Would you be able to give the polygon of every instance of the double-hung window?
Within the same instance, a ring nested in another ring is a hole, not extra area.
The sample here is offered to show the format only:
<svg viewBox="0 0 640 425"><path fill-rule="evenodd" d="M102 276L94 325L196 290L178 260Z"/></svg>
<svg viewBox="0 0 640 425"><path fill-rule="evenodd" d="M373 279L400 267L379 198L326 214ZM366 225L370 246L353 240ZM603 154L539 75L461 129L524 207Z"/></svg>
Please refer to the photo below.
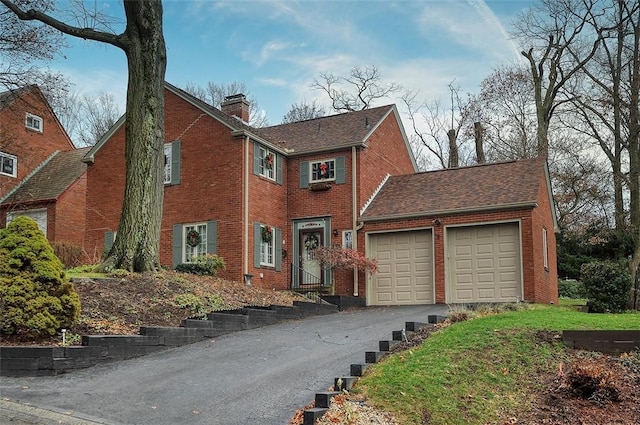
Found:
<svg viewBox="0 0 640 425"><path fill-rule="evenodd" d="M318 161L314 162L310 162L311 171L310 175L311 177L310 181L315 182L331 180L335 180L335 159L330 159L326 160Z"/></svg>
<svg viewBox="0 0 640 425"><path fill-rule="evenodd" d="M0 151L0 174L12 177L17 177L17 157Z"/></svg>
<svg viewBox="0 0 640 425"><path fill-rule="evenodd" d="M207 253L207 223L201 223L200 224L184 225L184 243L183 245L184 249L183 255L184 261L187 263L196 261L196 258Z"/></svg>
<svg viewBox="0 0 640 425"><path fill-rule="evenodd" d="M171 184L172 168L172 146L170 143L164 145L164 184Z"/></svg>
<svg viewBox="0 0 640 425"><path fill-rule="evenodd" d="M43 121L41 117L28 113L27 112L25 120L25 124L26 128L42 133L43 129Z"/></svg>
<svg viewBox="0 0 640 425"><path fill-rule="evenodd" d="M258 173L262 176L272 180L276 180L276 167L277 155L269 150L259 145L258 150L259 163L258 166Z"/></svg>
<svg viewBox="0 0 640 425"><path fill-rule="evenodd" d="M262 237L260 247L260 264L266 266L275 266L274 254L275 250L275 230L273 227L266 225L261 225L260 228Z"/></svg>

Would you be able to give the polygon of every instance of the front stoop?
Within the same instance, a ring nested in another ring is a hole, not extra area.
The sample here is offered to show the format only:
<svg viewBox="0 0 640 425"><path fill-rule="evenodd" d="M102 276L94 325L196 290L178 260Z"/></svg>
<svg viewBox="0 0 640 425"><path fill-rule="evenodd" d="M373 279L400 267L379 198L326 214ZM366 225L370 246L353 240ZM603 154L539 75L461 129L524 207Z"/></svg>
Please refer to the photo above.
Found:
<svg viewBox="0 0 640 425"><path fill-rule="evenodd" d="M59 374L71 370L89 367L105 362L132 358L175 347L193 343L233 332L270 325L283 321L303 319L307 317L337 313L339 309L336 305L320 304L296 301L293 306L283 306L273 305L268 307L252 306L230 311L221 311L209 313L206 320L194 319L183 320L180 327L156 327L148 326L140 327L139 335L87 335L82 337L82 346L58 347L0 347L0 376L45 376Z"/></svg>
<svg viewBox="0 0 640 425"><path fill-rule="evenodd" d="M417 322L405 322L405 327L401 331L392 331L392 340L379 341L379 351L369 351L365 352L365 364L350 364L350 376L341 376L334 379L333 386L334 391L325 391L316 393L315 400L315 407L304 411L303 418L303 425L314 425L316 420L323 416L329 410L331 403L331 399L336 395L343 391L349 391L356 384L358 379L363 376L367 369L373 364L377 363L389 354L393 346L405 341L414 333L426 326L433 326L432 323L438 323L445 319L443 316L429 316L429 323Z"/></svg>

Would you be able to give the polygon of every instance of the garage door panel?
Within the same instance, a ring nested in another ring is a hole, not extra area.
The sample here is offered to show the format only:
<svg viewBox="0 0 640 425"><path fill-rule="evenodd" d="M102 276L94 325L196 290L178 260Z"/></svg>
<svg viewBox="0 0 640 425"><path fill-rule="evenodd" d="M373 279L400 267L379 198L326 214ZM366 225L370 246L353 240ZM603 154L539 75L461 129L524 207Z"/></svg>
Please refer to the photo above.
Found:
<svg viewBox="0 0 640 425"><path fill-rule="evenodd" d="M385 305L398 304L421 304L434 302L433 287L433 260L431 231L424 230L422 231L410 231L372 235L369 239L372 257L377 259L379 272L372 276L371 295L371 304ZM378 294L383 290L378 283L381 278L385 280L384 294ZM388 255L380 256L380 251L388 252Z"/></svg>
<svg viewBox="0 0 640 425"><path fill-rule="evenodd" d="M518 298L521 291L521 267L519 233L519 225L515 223L472 226L448 229L447 238L449 257L447 264L448 269L447 298L448 302L511 302Z"/></svg>

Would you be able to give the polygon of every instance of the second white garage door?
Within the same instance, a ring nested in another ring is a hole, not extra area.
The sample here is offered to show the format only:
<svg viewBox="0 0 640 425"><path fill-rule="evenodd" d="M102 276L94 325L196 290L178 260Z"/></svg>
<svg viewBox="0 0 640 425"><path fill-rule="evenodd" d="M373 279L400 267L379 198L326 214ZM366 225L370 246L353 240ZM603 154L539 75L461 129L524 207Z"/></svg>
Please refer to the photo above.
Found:
<svg viewBox="0 0 640 425"><path fill-rule="evenodd" d="M487 302L513 302L522 298L521 287L520 233L518 223L491 224L489 225L471 226L447 229L448 253L448 271L447 302L454 303Z"/></svg>
<svg viewBox="0 0 640 425"><path fill-rule="evenodd" d="M433 256L432 234L429 230L376 234L370 235L369 240L371 257L378 260L378 272L372 276L370 289L367 297L369 305L393 305L430 304L434 303Z"/></svg>

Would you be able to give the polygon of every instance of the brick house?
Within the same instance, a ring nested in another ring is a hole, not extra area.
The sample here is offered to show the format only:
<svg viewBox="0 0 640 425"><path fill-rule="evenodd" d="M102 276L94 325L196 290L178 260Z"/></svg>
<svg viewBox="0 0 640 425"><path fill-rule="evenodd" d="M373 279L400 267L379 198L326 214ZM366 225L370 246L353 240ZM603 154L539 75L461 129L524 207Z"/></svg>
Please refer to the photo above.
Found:
<svg viewBox="0 0 640 425"><path fill-rule="evenodd" d="M51 241L66 241L82 247L84 237L85 211L85 190L84 171L87 166L80 161L87 150L76 151L72 142L45 98L37 86L29 86L22 89L0 93L0 224L4 225L18 215L26 215L33 218Z"/></svg>
<svg viewBox="0 0 640 425"><path fill-rule="evenodd" d="M430 303L447 301L449 297L443 293L444 268L428 278L432 281L431 296L405 299L400 288L403 277L397 274L389 278L400 285L393 296L375 295L384 284L383 266L377 275L329 270L320 266L310 253L315 246L337 245L348 246L374 256L385 255L380 247L383 234L406 233L420 228L438 234L432 222L433 207L425 212L426 216L410 220L384 215L385 196L394 181L418 176L415 162L397 110L393 105L264 128L249 127L248 104L242 95L227 98L220 111L167 83L165 87L165 186L160 254L160 263L171 268L205 253L215 253L223 257L227 266L221 277L236 280L250 280L252 284L267 288L282 289L319 285L339 295L365 297L368 304ZM124 191L124 116L87 154L87 222L85 248L88 252L108 250L116 237ZM510 293L516 298L549 303L548 294L526 287ZM548 200L539 206L526 205L532 211L547 208L542 214L549 225L548 245L554 248L553 213ZM533 253L533 242L525 237L530 229L518 223L519 240L532 246L517 252ZM484 210L479 209L469 216L473 223L498 221L485 218ZM538 176L544 175L545 161L530 161ZM549 278L555 271L555 251L549 247ZM546 184L544 194L548 195L548 180L536 180L537 189ZM531 271L523 266L518 269L522 276ZM453 218L443 226L451 226L457 221ZM452 186L449 191L453 196L456 188ZM420 190L410 195L420 197ZM463 224L463 214L456 218ZM511 206L500 204L497 209Z"/></svg>

